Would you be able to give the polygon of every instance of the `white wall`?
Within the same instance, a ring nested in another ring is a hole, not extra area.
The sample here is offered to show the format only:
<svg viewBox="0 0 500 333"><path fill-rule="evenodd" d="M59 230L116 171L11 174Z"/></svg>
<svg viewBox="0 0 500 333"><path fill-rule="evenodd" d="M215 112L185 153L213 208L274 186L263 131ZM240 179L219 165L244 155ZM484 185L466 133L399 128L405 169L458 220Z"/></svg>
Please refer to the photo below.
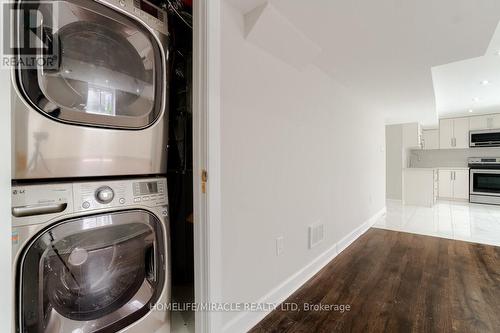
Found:
<svg viewBox="0 0 500 333"><path fill-rule="evenodd" d="M222 299L228 302L254 302L260 300L287 279L385 207L385 127L382 119L368 110L361 110L332 79L314 67L308 67L302 71L288 65L245 40L243 18L239 11L224 2L222 8L221 142L222 184ZM307 226L318 222L326 224L326 241L311 250L308 249ZM275 253L275 239L278 235L284 237L284 254L278 257ZM238 312L223 313L223 322L227 323L239 317ZM238 325L230 327L233 333L237 329Z"/></svg>
<svg viewBox="0 0 500 333"><path fill-rule="evenodd" d="M404 155L403 154L403 134L402 125L387 125L385 134L386 140L386 197L389 199L398 200L402 200L402 172Z"/></svg>

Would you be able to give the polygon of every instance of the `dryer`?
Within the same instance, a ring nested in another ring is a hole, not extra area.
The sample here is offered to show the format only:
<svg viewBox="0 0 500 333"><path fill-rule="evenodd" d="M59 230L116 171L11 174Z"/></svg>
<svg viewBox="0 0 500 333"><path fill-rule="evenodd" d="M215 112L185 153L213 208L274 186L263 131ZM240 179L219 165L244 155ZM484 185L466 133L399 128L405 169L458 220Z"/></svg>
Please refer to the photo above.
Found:
<svg viewBox="0 0 500 333"><path fill-rule="evenodd" d="M28 66L21 64L13 70L12 81L13 156L12 179L33 179L87 177L118 175L148 175L166 173L168 128L168 40L167 13L146 0L65 0L33 2L20 0L17 5L22 9L35 8L26 12L30 20L39 20L41 32L50 48L58 52L55 56L55 61ZM26 22L26 18L14 20L14 30L19 38L30 33L28 25L18 22Z"/></svg>
<svg viewBox="0 0 500 333"><path fill-rule="evenodd" d="M139 179L12 186L12 199L13 209L12 261L15 274L14 284L15 324L17 332L37 333L96 332L157 332L168 333L170 329L170 313L156 310L160 302L165 309L170 299L170 278L167 191L166 178L141 178Z"/></svg>

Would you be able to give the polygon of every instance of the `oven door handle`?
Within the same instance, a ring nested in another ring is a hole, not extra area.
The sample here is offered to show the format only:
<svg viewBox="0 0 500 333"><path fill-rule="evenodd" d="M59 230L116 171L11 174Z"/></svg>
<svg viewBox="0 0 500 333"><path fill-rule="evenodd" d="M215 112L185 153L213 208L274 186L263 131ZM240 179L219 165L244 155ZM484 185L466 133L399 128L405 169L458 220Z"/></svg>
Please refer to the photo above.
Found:
<svg viewBox="0 0 500 333"><path fill-rule="evenodd" d="M470 170L471 174L479 173L496 174L500 174L500 169L472 169Z"/></svg>

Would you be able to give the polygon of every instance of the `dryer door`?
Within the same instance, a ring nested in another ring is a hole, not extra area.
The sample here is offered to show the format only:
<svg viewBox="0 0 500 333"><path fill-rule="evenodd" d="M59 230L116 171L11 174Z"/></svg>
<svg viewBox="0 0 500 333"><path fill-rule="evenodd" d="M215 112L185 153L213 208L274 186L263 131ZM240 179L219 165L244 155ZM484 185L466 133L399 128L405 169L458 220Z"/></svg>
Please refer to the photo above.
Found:
<svg viewBox="0 0 500 333"><path fill-rule="evenodd" d="M48 332L52 333L116 331L129 325L143 316L158 299L164 289L166 274L164 234L160 219L145 211L136 210L90 216L64 221L44 231L35 238L24 253L19 268L20 275L19 284L20 289L19 318L20 332Z"/></svg>
<svg viewBox="0 0 500 333"><path fill-rule="evenodd" d="M106 6L90 0L68 0L62 1L39 2L36 9L29 11L30 20L39 20L47 49L55 54L51 61L36 63L34 67L26 65L18 67L18 81L20 89L29 103L42 114L66 123L113 128L138 129L145 128L156 121L165 107L164 96L166 69L164 57L158 41L148 29L134 19ZM18 28L18 36L25 36L30 33L28 24ZM20 6L33 6L33 1L21 2Z"/></svg>

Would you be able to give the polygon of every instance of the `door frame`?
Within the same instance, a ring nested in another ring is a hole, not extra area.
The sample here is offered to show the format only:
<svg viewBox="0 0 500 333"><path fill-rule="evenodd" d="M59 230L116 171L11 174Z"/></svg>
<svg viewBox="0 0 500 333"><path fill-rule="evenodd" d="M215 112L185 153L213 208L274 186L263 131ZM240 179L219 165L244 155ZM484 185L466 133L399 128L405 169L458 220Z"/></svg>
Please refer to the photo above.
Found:
<svg viewBox="0 0 500 333"><path fill-rule="evenodd" d="M11 137L11 69L0 69L0 98L2 110L0 114L0 218L4 221L11 221ZM0 269L2 273L0 277L0 284L7 287L1 288L0 293L1 305L3 310L0 315L0 332L12 332L13 326L14 311L13 307L14 293L12 262L12 235L11 222L0 225L0 250L2 254L2 258L0 261ZM0 27L0 33L3 35L5 27Z"/></svg>
<svg viewBox="0 0 500 333"><path fill-rule="evenodd" d="M194 243L194 272L195 302L199 305L207 305L219 303L221 299L221 182L220 145L221 141L220 130L220 26L221 0L199 0L193 2L193 147ZM215 332L220 332L221 324L220 313L215 311L200 310L195 312L195 329L196 333ZM202 179L203 171L207 172L206 183Z"/></svg>

